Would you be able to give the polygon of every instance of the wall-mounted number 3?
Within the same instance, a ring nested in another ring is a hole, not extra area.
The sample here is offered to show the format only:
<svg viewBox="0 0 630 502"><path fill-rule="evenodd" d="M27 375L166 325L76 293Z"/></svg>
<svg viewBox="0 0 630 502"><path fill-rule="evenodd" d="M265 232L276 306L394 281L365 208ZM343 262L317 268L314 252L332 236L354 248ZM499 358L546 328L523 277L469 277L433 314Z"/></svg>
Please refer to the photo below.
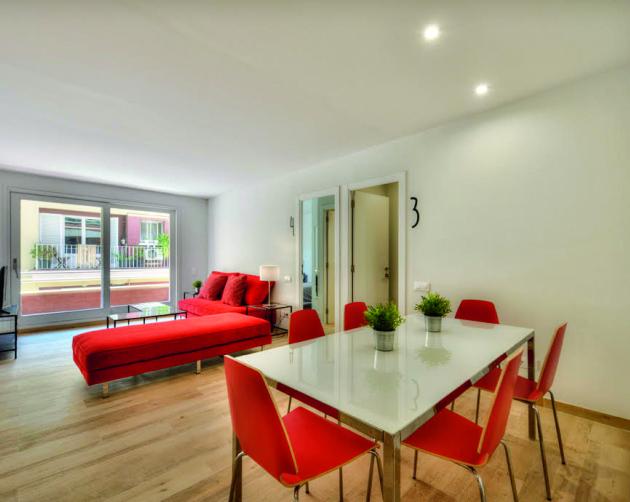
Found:
<svg viewBox="0 0 630 502"><path fill-rule="evenodd" d="M413 203L412 212L414 213L415 219L411 226L412 229L417 227L420 221L420 214L418 208L418 198L416 197L410 197L410 198Z"/></svg>

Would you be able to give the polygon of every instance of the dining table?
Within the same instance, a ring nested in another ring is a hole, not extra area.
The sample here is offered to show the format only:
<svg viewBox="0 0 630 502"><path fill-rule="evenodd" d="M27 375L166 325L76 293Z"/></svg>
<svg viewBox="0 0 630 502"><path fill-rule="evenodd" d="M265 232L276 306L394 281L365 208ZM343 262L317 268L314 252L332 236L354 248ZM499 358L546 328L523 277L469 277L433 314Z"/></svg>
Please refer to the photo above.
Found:
<svg viewBox="0 0 630 502"><path fill-rule="evenodd" d="M423 316L416 314L405 316L405 322L396 330L394 350L385 353L375 349L375 336L371 328L365 327L339 332L303 342L282 346L240 356L239 360L259 370L272 388L282 384L305 394L339 411L340 422L379 441L383 446L383 501L398 502L401 496L401 442L504 359L527 344L527 378L535 379L535 334L533 329L502 324L492 324L444 318L440 332L427 332ZM242 475L240 466L234 474L236 478L235 500L241 501ZM534 414L529 408L529 436L535 439ZM241 451L237 436L233 436L233 459Z"/></svg>

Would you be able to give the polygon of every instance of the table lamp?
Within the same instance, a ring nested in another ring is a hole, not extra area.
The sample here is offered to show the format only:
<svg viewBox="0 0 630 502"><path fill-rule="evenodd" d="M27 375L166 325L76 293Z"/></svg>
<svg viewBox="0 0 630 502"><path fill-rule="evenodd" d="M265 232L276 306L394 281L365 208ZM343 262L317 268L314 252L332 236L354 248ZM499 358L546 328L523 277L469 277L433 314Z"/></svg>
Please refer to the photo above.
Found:
<svg viewBox="0 0 630 502"><path fill-rule="evenodd" d="M270 285L271 281L279 281L279 274L280 270L278 266L272 265L262 265L259 267L259 271L260 281L268 281L268 294L266 306L271 305L271 301L270 292L271 287Z"/></svg>

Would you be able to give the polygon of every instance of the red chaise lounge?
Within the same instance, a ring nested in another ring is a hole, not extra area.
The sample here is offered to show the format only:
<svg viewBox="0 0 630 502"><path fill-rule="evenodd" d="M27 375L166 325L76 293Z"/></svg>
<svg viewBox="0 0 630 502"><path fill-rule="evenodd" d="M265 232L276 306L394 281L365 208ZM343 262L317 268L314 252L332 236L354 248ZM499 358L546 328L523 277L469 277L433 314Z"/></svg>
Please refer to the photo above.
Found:
<svg viewBox="0 0 630 502"><path fill-rule="evenodd" d="M262 346L271 343L270 324L266 321L255 317L232 313L211 316L195 317L190 319L126 326L113 329L103 329L84 333L73 337L73 359L89 385L103 383L103 396L108 395L108 382L117 379L136 375L147 372L193 362L197 362L197 372L200 372L200 360Z"/></svg>

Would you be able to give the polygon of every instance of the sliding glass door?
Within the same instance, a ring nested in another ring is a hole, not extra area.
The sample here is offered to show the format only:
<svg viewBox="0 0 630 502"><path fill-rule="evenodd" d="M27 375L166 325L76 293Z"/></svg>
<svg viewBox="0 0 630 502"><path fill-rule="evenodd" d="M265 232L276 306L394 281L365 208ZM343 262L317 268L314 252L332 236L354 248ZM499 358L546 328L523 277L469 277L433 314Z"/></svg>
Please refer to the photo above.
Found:
<svg viewBox="0 0 630 502"><path fill-rule="evenodd" d="M172 211L153 211L131 207L113 207L109 204L54 197L11 193L11 286L13 301L20 305L20 312L27 325L54 323L103 317L114 307L147 302L170 302L174 274L171 265L173 251L171 243Z"/></svg>
<svg viewBox="0 0 630 502"><path fill-rule="evenodd" d="M112 208L110 214L110 298L112 307L149 302L168 302L170 298L171 246L170 213L143 211L131 209Z"/></svg>

